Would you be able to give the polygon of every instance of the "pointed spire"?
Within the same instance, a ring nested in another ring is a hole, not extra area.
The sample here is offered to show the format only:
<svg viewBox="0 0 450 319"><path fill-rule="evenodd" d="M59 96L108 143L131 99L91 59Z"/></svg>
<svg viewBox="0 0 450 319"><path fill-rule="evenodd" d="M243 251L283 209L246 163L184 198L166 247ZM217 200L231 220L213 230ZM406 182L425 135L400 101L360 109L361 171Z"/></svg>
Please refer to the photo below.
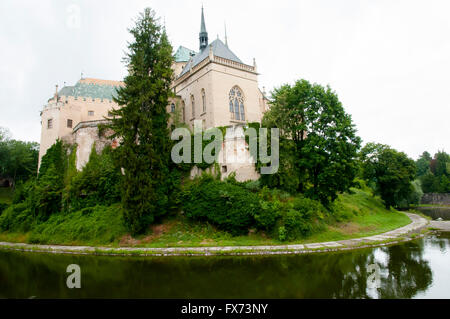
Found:
<svg viewBox="0 0 450 319"><path fill-rule="evenodd" d="M200 33L205 33L207 32L206 29L204 15L204 9L202 4L201 21L201 28Z"/></svg>
<svg viewBox="0 0 450 319"><path fill-rule="evenodd" d="M208 43L208 34L206 30L204 15L203 5L202 4L201 21L201 26L199 35L200 45L200 50L202 50L207 47Z"/></svg>
<svg viewBox="0 0 450 319"><path fill-rule="evenodd" d="M226 27L226 23L224 20L225 35L225 43L226 47L228 47L227 34Z"/></svg>
<svg viewBox="0 0 450 319"><path fill-rule="evenodd" d="M57 102L58 100L58 84L56 84L55 87L56 88L55 91L54 98Z"/></svg>

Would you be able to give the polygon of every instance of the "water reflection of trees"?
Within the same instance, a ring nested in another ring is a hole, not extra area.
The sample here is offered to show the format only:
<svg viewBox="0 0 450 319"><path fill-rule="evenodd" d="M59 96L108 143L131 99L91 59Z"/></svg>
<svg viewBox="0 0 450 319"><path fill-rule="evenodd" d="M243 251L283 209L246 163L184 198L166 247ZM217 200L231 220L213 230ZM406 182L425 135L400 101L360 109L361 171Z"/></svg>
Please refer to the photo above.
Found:
<svg viewBox="0 0 450 319"><path fill-rule="evenodd" d="M427 261L423 259L424 247L424 240L400 245L392 246L384 249L388 255L388 259L387 266L381 267L388 271L388 275L381 278L380 298L410 298L416 295L418 292L426 290L432 282L432 272Z"/></svg>
<svg viewBox="0 0 450 319"><path fill-rule="evenodd" d="M374 263L379 263L381 271L381 287L378 291L378 296L384 298L409 298L426 289L432 283L432 274L428 263L423 257L424 245L422 240L405 244L377 249L368 249L337 253L328 253L288 256L245 257L143 258L130 258L87 256L72 256L0 252L0 297L17 297L22 298L30 296L59 298L63 297L158 298L369 298L373 296L367 288L367 266ZM80 264L82 274L82 289L70 290L65 286L66 266L72 263ZM386 260L379 260L380 251Z"/></svg>

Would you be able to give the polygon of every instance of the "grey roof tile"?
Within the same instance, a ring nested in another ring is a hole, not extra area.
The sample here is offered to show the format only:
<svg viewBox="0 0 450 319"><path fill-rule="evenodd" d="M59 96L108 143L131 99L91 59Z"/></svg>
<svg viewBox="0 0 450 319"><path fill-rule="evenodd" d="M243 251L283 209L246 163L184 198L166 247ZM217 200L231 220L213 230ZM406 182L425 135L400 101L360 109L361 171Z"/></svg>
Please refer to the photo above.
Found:
<svg viewBox="0 0 450 319"><path fill-rule="evenodd" d="M210 47L212 47L213 52L215 56L218 56L230 60L240 63L244 63L219 39L216 39L211 43L203 50L192 57L192 60L187 63L180 75L181 76L185 74L190 68L195 66L205 59L209 54Z"/></svg>

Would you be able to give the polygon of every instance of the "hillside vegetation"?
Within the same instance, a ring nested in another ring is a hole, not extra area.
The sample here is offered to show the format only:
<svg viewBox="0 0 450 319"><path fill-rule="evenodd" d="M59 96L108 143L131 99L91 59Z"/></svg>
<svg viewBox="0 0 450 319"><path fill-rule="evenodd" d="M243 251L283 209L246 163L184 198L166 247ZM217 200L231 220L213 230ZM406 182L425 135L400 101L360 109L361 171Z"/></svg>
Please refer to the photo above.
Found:
<svg viewBox="0 0 450 319"><path fill-rule="evenodd" d="M372 235L388 231L408 224L410 220L406 215L393 209L387 210L378 196L374 196L369 189L360 189L352 188L350 193L340 194L334 204L332 215L323 208L317 212L317 216L311 218L310 231L306 234L283 240L279 236L279 229L265 230L250 227L236 236L210 222L193 219L180 212L171 214L150 227L144 234L134 237L129 234L123 223L122 211L119 204L108 206L95 206L68 213L61 212L54 214L47 220L41 223L31 222L20 211L20 207L15 206L14 210L10 209L0 217L0 225L1 229L10 228L0 234L0 241L36 243L46 244L89 245L157 247L178 246L252 245L287 244L340 240ZM286 197L285 202L293 201L293 197Z"/></svg>

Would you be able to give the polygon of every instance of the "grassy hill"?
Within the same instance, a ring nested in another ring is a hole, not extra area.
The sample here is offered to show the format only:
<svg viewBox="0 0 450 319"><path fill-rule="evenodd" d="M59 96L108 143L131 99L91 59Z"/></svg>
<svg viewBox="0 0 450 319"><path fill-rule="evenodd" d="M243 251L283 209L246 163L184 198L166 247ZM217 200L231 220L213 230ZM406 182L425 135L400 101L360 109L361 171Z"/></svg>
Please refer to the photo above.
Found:
<svg viewBox="0 0 450 319"><path fill-rule="evenodd" d="M193 220L180 213L165 217L159 224L155 224L150 227L146 234L135 237L129 235L124 227L119 204L111 206L98 206L81 210L74 213L60 213L52 215L46 222L32 225L28 230L0 233L0 241L39 243L46 244L129 246L154 247L185 246L260 245L304 243L319 242L348 239L378 234L404 226L410 223L410 219L404 214L393 209L387 210L378 196L373 196L370 190L351 189L351 194L341 194L335 202L333 214L317 221L312 232L309 236L289 241L281 241L271 234L260 230L250 229L247 235L233 236L225 231L219 230L208 222L202 222ZM1 198L10 198L10 194L4 192Z"/></svg>

